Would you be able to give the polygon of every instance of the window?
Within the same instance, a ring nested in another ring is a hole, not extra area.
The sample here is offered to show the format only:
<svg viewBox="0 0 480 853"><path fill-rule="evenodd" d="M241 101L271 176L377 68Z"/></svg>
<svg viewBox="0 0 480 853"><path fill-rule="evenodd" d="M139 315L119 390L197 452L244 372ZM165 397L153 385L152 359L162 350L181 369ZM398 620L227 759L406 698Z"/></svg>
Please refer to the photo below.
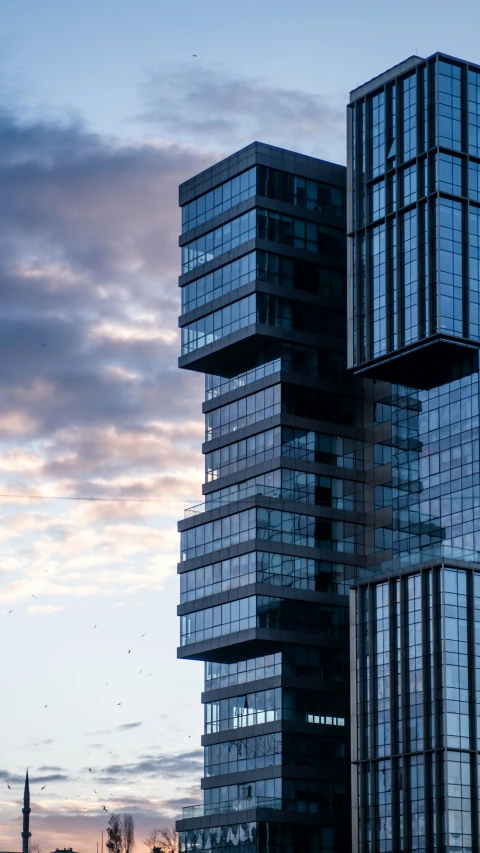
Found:
<svg viewBox="0 0 480 853"><path fill-rule="evenodd" d="M440 244L440 330L456 335L462 336L463 332L463 227L462 216L463 210L462 203L451 200L441 198L439 202Z"/></svg>
<svg viewBox="0 0 480 853"><path fill-rule="evenodd" d="M403 103L403 131L402 136L403 160L406 161L413 158L416 153L416 75L414 73L401 81L401 87Z"/></svg>
<svg viewBox="0 0 480 853"><path fill-rule="evenodd" d="M203 223L243 201L255 195L256 189L256 166L231 179L182 207L182 232L187 231Z"/></svg>
<svg viewBox="0 0 480 853"><path fill-rule="evenodd" d="M370 187L370 216L372 222L384 217L385 215L385 182L383 179Z"/></svg>
<svg viewBox="0 0 480 853"><path fill-rule="evenodd" d="M384 172L384 161L385 153L384 149L385 143L385 115L384 92L381 92L371 98L371 167L370 174L372 178L376 177Z"/></svg>
<svg viewBox="0 0 480 853"><path fill-rule="evenodd" d="M437 186L440 191L459 196L463 195L462 186L462 162L461 158L454 155L449 155L445 153L440 153L437 162Z"/></svg>
<svg viewBox="0 0 480 853"><path fill-rule="evenodd" d="M255 237L257 225L257 211L253 210L237 218L191 242L182 247L182 273L186 273Z"/></svg>
<svg viewBox="0 0 480 853"><path fill-rule="evenodd" d="M257 294L252 294L246 298L233 303L194 322L182 328L182 342L181 349L182 355L193 352L197 349L213 343L232 333L255 323L257 319Z"/></svg>
<svg viewBox="0 0 480 853"><path fill-rule="evenodd" d="M461 130L461 68L455 65L439 60L439 91L438 95L439 103L439 145L456 150L461 150L462 135Z"/></svg>

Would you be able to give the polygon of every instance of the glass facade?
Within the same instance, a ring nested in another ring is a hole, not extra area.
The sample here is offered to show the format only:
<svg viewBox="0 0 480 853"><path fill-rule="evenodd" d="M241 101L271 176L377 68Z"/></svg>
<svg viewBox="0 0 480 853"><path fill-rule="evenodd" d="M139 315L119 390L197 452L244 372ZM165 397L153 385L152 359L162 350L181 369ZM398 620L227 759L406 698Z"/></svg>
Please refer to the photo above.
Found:
<svg viewBox="0 0 480 853"><path fill-rule="evenodd" d="M180 188L183 205L182 346L181 366L204 370L205 348L211 347L206 374L204 503L187 510L181 529L179 656L205 661L205 770L203 802L186 809L179 825L181 851L242 848L256 853L305 849L326 853L349 848L349 783L345 772L348 753L348 590L354 580L358 555L363 552L362 480L363 476L362 391L346 374L345 169L283 151L284 169L275 150L255 143L239 154ZM297 818L294 826L285 817L289 812Z"/></svg>
<svg viewBox="0 0 480 853"><path fill-rule="evenodd" d="M451 378L477 370L475 351L478 345L477 286L471 288L468 258L476 249L475 230L468 227L469 216L475 218L478 201L478 106L477 95L478 69L437 54L425 61L415 56L383 78L377 89L373 83L352 93L349 111L349 179L352 189L349 290L353 316L349 326L351 367L376 378L407 384L410 373L416 369L417 387L431 387L443 383L445 374ZM392 360L393 353L403 358Z"/></svg>
<svg viewBox="0 0 480 853"><path fill-rule="evenodd" d="M256 323L284 329L317 334L328 328L331 334L341 335L342 323L342 315L338 312L318 309L307 304L298 304L292 300L262 293L256 293L250 295L183 327L182 332L182 354L188 353L214 342L241 329Z"/></svg>
<svg viewBox="0 0 480 853"><path fill-rule="evenodd" d="M182 231L185 232L207 221L256 195L288 203L316 211L322 211L342 221L345 215L345 188L310 179L262 165L258 165L247 170L207 192L182 207Z"/></svg>
<svg viewBox="0 0 480 853"><path fill-rule="evenodd" d="M403 575L393 574L385 580L361 584L354 597L355 652L357 661L356 712L356 744L353 755L359 802L358 851L374 851L475 851L479 848L478 821L472 806L479 798L477 769L479 744L476 732L480 712L477 706L479 695L474 688L474 677L480 668L477 637L480 629L480 570L458 563L455 567L442 564L419 568Z"/></svg>
<svg viewBox="0 0 480 853"><path fill-rule="evenodd" d="M480 848L479 778L480 768L480 632L480 431L478 353L480 314L480 68L436 54L425 61L415 56L352 93L349 115L348 190L341 167L255 144L181 187L185 228L197 229L183 237L186 266L181 277L183 344L180 366L205 372L205 479L203 503L189 509L180 525L180 657L205 661L205 773L202 804L186 810L179 824L181 851L244 848L256 853L351 853L473 853ZM347 290L345 198L349 198L348 294ZM346 612L351 599L350 649Z"/></svg>

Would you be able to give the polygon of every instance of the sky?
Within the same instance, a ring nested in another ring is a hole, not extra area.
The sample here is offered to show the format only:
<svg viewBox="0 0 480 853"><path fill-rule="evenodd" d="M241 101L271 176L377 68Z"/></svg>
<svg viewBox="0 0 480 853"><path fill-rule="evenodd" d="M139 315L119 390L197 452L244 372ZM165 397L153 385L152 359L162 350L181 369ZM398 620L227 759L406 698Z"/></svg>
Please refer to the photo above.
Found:
<svg viewBox="0 0 480 853"><path fill-rule="evenodd" d="M178 542L176 523L187 506L201 501L202 376L177 370L179 297L176 281L179 272L177 184L254 139L345 163L344 107L351 89L413 53L426 56L438 50L480 63L478 2L459 0L455 3L405 0L400 7L386 2L247 0L238 5L211 0L170 3L151 0L0 0L0 629L2 701L0 715L0 849L19 850L24 772L29 766L32 798L31 829L43 853L66 846L80 853L94 853L108 817L102 808L132 813L137 825L137 851L146 850L142 841L152 828L173 821L183 806L200 800L203 668L198 662L177 662Z"/></svg>

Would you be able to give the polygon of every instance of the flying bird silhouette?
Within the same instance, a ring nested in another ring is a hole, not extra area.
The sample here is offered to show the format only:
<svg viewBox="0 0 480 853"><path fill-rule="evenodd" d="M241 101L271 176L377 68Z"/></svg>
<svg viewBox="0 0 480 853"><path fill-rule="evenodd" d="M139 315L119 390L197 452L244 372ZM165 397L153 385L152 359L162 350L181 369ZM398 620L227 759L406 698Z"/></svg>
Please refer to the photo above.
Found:
<svg viewBox="0 0 480 853"><path fill-rule="evenodd" d="M103 810L105 810L107 812L108 811L105 806L103 806Z"/></svg>
<svg viewBox="0 0 480 853"><path fill-rule="evenodd" d="M197 58L198 55L197 54L193 54L192 56L193 58Z"/></svg>
<svg viewBox="0 0 480 853"><path fill-rule="evenodd" d="M120 706L121 704L122 703L117 703L117 706Z"/></svg>
<svg viewBox="0 0 480 853"><path fill-rule="evenodd" d="M92 769L90 768L88 768L90 773L91 771L92 773Z"/></svg>
<svg viewBox="0 0 480 853"><path fill-rule="evenodd" d="M128 650L128 654L132 653L131 652L131 650Z"/></svg>
<svg viewBox="0 0 480 853"><path fill-rule="evenodd" d="M46 785L42 787L41 790L43 791L45 789Z"/></svg>
<svg viewBox="0 0 480 853"><path fill-rule="evenodd" d="M145 632L145 633L141 635L141 639L142 638L147 635L148 632Z"/></svg>
<svg viewBox="0 0 480 853"><path fill-rule="evenodd" d="M7 785L8 789L12 790L11 789L11 787L12 786L8 785L8 782Z"/></svg>
<svg viewBox="0 0 480 853"><path fill-rule="evenodd" d="M97 793L97 792L94 788L94 792Z"/></svg>
<svg viewBox="0 0 480 853"><path fill-rule="evenodd" d="M48 706L48 704L47 704L43 707L47 708Z"/></svg>
<svg viewBox="0 0 480 853"><path fill-rule="evenodd" d="M10 609L9 614L13 612L13 610L11 610Z"/></svg>
<svg viewBox="0 0 480 853"><path fill-rule="evenodd" d="M36 596L32 594L31 595L32 597L36 599Z"/></svg>

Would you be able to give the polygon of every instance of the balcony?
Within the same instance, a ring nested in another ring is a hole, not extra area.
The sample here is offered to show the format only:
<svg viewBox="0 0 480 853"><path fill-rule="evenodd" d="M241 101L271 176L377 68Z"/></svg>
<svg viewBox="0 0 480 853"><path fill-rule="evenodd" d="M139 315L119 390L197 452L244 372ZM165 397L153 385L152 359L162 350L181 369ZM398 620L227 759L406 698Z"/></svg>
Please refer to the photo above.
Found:
<svg viewBox="0 0 480 853"><path fill-rule="evenodd" d="M233 800L207 805L199 804L201 805L188 806L183 808L183 819L202 817L218 814L222 814L260 808L265 809L282 810L282 798L262 797L252 797Z"/></svg>
<svg viewBox="0 0 480 853"><path fill-rule="evenodd" d="M282 499L283 496L281 487L260 486L256 484L242 488L224 495L218 495L214 491L207 502L200 503L184 510L184 519L192 518L199 514L228 505L233 502L260 497L266 497L278 499ZM308 502L308 498L305 498L305 502Z"/></svg>

